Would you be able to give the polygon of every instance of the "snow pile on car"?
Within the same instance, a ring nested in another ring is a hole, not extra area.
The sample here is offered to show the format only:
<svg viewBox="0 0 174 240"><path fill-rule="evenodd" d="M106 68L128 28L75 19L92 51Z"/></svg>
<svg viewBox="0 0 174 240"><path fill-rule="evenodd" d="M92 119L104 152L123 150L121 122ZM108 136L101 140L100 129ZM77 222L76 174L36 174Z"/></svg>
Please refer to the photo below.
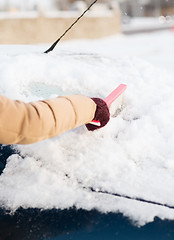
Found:
<svg viewBox="0 0 174 240"><path fill-rule="evenodd" d="M140 225L153 220L155 216L162 218L174 219L174 210L151 204L122 198L98 192L99 190L126 195L135 198L142 198L147 200L160 202L164 204L174 205L173 195L174 179L174 150L173 146L174 138L174 97L173 93L174 87L173 78L163 69L158 68L140 58L129 56L116 56L110 52L109 56L89 51L92 41L87 41L88 51L84 52L78 52L78 41L75 49L71 51L62 48L57 52L49 54L25 53L0 54L0 76L1 80L0 93L12 98L17 98L25 101L29 101L69 94L83 94L88 96L105 98L109 93L121 83L125 83L128 87L126 91L125 102L119 115L115 117L113 108L111 120L105 128L91 133L83 126L65 133L55 138L31 145L14 147L20 152L9 157L6 168L0 178L0 202L2 206L13 211L20 207L27 208L40 208L45 209L58 208L62 209L72 207L83 208L89 210L95 208L103 212L121 212ZM118 48L112 39L110 48ZM90 191L92 186L95 192ZM17 49L20 47L12 47Z"/></svg>

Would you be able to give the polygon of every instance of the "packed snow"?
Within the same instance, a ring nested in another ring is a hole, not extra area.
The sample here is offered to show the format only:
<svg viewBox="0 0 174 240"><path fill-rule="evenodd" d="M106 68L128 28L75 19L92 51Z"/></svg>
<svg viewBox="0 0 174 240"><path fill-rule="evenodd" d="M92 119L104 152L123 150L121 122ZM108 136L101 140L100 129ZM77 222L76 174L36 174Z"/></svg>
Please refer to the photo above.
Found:
<svg viewBox="0 0 174 240"><path fill-rule="evenodd" d="M69 131L55 138L31 145L21 146L14 146L20 152L9 157L6 167L0 178L0 206L15 212L18 207L49 209L55 208L60 209L69 208L73 206L89 210L95 208L102 212L121 212L139 225L152 221L156 215L162 219L174 219L174 210L165 207L117 197L97 192L98 190L127 195L174 206L174 150L173 146L174 140L174 71L173 67L174 41L174 33L167 31L156 33L128 36L115 36L99 40L76 40L59 43L55 50L49 54L42 53L50 46L39 45L35 46L0 46L0 76L1 82L0 93L13 99L19 99L27 102L61 95L74 94L82 94L92 97L99 97L104 98L121 83L127 84L124 104L119 115L111 118L107 126L94 132L88 132L85 126ZM90 187L95 188L96 192L90 192ZM115 111L112 107L112 116Z"/></svg>

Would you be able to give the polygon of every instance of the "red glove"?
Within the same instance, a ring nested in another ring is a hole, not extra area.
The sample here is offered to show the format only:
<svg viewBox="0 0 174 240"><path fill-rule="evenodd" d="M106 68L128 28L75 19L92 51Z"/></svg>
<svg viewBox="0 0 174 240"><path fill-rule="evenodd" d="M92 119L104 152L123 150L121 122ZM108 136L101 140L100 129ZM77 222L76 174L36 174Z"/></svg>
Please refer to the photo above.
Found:
<svg viewBox="0 0 174 240"><path fill-rule="evenodd" d="M109 109L106 103L102 99L98 98L92 98L92 99L97 105L97 106L94 118L93 120L98 121L100 121L101 125L99 126L94 125L89 123L90 124L86 124L86 126L89 131L93 131L100 128L105 126L108 122L110 118L110 114Z"/></svg>

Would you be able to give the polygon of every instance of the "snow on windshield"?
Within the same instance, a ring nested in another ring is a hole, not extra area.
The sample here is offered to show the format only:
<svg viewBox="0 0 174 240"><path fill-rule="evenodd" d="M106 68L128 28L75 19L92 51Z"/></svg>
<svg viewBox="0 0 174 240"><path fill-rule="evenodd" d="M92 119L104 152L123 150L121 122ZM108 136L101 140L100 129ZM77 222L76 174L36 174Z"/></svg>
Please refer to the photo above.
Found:
<svg viewBox="0 0 174 240"><path fill-rule="evenodd" d="M104 98L121 83L127 84L124 106L118 117L112 117L108 125L103 129L93 132L88 132L85 126L69 131L55 138L31 145L14 147L20 152L9 157L6 167L0 178L0 200L1 206L14 211L19 207L49 209L56 208L61 209L68 208L73 206L89 210L95 208L103 212L121 212L140 225L153 220L155 216L162 218L174 219L174 210L163 207L100 193L96 190L106 191L159 202L165 204L174 205L173 195L174 181L174 150L173 146L174 140L174 80L174 74L171 62L174 47L170 43L174 41L174 34L170 32L160 32L162 33L128 36L130 37L117 36L100 40L79 40L60 43L53 52L48 55L42 53L45 49L43 45L33 46L1 46L0 63L0 76L1 80L0 93L12 98L27 101L31 101L63 95L72 94L82 94L92 97L99 97ZM96 192L90 191L91 186Z"/></svg>

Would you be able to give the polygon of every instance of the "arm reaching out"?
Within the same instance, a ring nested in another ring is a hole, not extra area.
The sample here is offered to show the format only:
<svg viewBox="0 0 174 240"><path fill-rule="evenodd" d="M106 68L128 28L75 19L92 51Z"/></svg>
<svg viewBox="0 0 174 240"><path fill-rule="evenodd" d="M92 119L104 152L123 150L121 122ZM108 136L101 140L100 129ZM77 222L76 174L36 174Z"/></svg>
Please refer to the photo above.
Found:
<svg viewBox="0 0 174 240"><path fill-rule="evenodd" d="M74 95L70 96L66 96L47 100L33 102L29 103L25 103L21 101L16 101L0 95L0 144L28 144L40 141L49 138L56 136L66 131L77 127L81 125L89 123L94 117L96 109L96 104L92 99L85 96L79 95Z"/></svg>

